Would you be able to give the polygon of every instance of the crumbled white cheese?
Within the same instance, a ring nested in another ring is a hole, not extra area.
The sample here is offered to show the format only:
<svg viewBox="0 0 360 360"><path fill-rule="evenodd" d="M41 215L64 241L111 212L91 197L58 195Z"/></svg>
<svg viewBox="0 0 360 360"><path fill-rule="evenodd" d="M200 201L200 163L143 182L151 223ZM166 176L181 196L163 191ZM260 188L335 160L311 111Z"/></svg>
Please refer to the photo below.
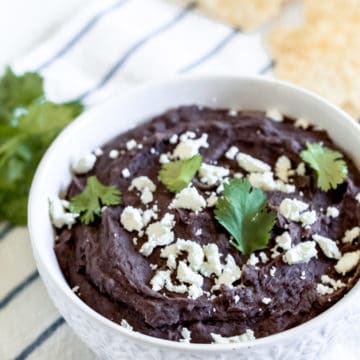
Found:
<svg viewBox="0 0 360 360"><path fill-rule="evenodd" d="M300 219L300 213L308 209L309 205L303 202L296 199L285 198L280 204L279 210L282 215L287 219L293 221L299 221Z"/></svg>
<svg viewBox="0 0 360 360"><path fill-rule="evenodd" d="M270 172L271 170L271 166L266 163L256 158L244 153L239 152L236 157L236 159L240 167L241 167L245 170L250 173L259 173Z"/></svg>
<svg viewBox="0 0 360 360"><path fill-rule="evenodd" d="M129 169L128 168L124 168L122 171L122 176L125 178L129 178L131 174L130 173Z"/></svg>
<svg viewBox="0 0 360 360"><path fill-rule="evenodd" d="M302 271L300 277L301 280L306 280L306 272L304 271Z"/></svg>
<svg viewBox="0 0 360 360"><path fill-rule="evenodd" d="M169 142L171 144L176 144L178 141L178 135L176 134L174 134L170 137Z"/></svg>
<svg viewBox="0 0 360 360"><path fill-rule="evenodd" d="M306 163L302 162L297 166L296 171L297 175L302 176L304 176L306 173L306 169L305 164Z"/></svg>
<svg viewBox="0 0 360 360"><path fill-rule="evenodd" d="M130 191L134 189L135 188L142 193L141 194L140 200L141 200L143 204L147 204L153 201L153 195L152 193L156 191L156 185L146 176L140 176L133 179L129 188Z"/></svg>
<svg viewBox="0 0 360 360"><path fill-rule="evenodd" d="M212 289L215 290L219 289L221 284L224 284L231 288L233 283L241 278L241 271L239 267L237 266L235 261L233 257L229 254L228 254L225 259L226 263L223 267L221 275L217 278L215 278L215 284Z"/></svg>
<svg viewBox="0 0 360 360"><path fill-rule="evenodd" d="M312 237L318 244L326 257L336 259L340 259L341 255L341 254L335 241L326 237L322 236L318 234L314 234Z"/></svg>
<svg viewBox="0 0 360 360"><path fill-rule="evenodd" d="M126 142L126 147L128 151L129 149L129 151L134 149L135 147L136 149L137 143L134 139L132 139Z"/></svg>
<svg viewBox="0 0 360 360"><path fill-rule="evenodd" d="M329 206L331 207L328 207L326 212L326 216L334 218L338 217L340 213L338 209L335 207Z"/></svg>
<svg viewBox="0 0 360 360"><path fill-rule="evenodd" d="M118 158L119 154L119 151L115 149L112 149L109 153L109 158L114 159Z"/></svg>
<svg viewBox="0 0 360 360"><path fill-rule="evenodd" d="M186 285L184 284L179 285L175 285L172 283L171 276L171 271L169 270L160 270L162 271L157 271L153 278L149 281L152 286L153 291L159 291L163 289L164 287L169 291L177 293L186 293L188 289Z"/></svg>
<svg viewBox="0 0 360 360"><path fill-rule="evenodd" d="M241 173L239 172L233 174L234 178L241 179L245 176Z"/></svg>
<svg viewBox="0 0 360 360"><path fill-rule="evenodd" d="M200 138L196 139L195 140L194 135L197 136L192 132L186 132L180 136L180 140L173 152L173 158L182 160L190 158L195 155L198 154L201 147L208 148L209 144L207 143L208 135L203 133Z"/></svg>
<svg viewBox="0 0 360 360"><path fill-rule="evenodd" d="M176 245L177 253L186 252L188 253L187 261L188 261L190 266L192 270L196 271L200 270L201 266L203 265L204 257L204 253L202 248L198 243L191 240L178 239L175 245Z"/></svg>
<svg viewBox="0 0 360 360"><path fill-rule="evenodd" d="M94 166L96 161L96 157L93 153L88 153L73 163L72 170L77 174L83 174L93 169Z"/></svg>
<svg viewBox="0 0 360 360"><path fill-rule="evenodd" d="M128 320L122 319L120 325L125 328L129 330L133 330L133 327L126 321Z"/></svg>
<svg viewBox="0 0 360 360"><path fill-rule="evenodd" d="M230 344L239 343L250 342L255 340L254 332L251 330L247 329L245 333L241 335L229 337L224 337L218 334L212 333L210 334L213 340L213 343L218 344Z"/></svg>
<svg viewBox="0 0 360 360"><path fill-rule="evenodd" d="M307 130L310 125L307 119L303 118L299 118L295 121L294 126L300 128L301 128L305 130Z"/></svg>
<svg viewBox="0 0 360 360"><path fill-rule="evenodd" d="M191 330L190 332L187 328L183 327L181 331L182 340L181 338L179 341L185 343L190 343L191 341Z"/></svg>
<svg viewBox="0 0 360 360"><path fill-rule="evenodd" d="M287 219L291 221L300 222L305 226L311 225L316 222L317 218L315 210L310 211L306 211L309 207L309 205L299 200L295 199L285 198L280 204L279 209L280 213Z"/></svg>
<svg viewBox="0 0 360 360"><path fill-rule="evenodd" d="M72 289L71 287L72 293L73 291L76 295L77 293L80 294L79 292L80 288L80 287L81 286L78 285L74 286Z"/></svg>
<svg viewBox="0 0 360 360"><path fill-rule="evenodd" d="M103 150L100 148L96 148L94 151L95 156L99 157L99 156L103 155Z"/></svg>
<svg viewBox="0 0 360 360"><path fill-rule="evenodd" d="M151 220L151 219L155 219L156 220L158 218L157 211L155 207L151 208L153 209L148 209L144 211L143 211L142 215L144 224L145 227Z"/></svg>
<svg viewBox="0 0 360 360"><path fill-rule="evenodd" d="M360 193L358 193L355 197L355 198L358 202L359 204L360 202Z"/></svg>
<svg viewBox="0 0 360 360"><path fill-rule="evenodd" d="M352 270L358 265L360 258L360 250L355 251L346 253L340 258L335 266L335 270L339 273L343 275L344 275Z"/></svg>
<svg viewBox="0 0 360 360"><path fill-rule="evenodd" d="M159 158L159 161L161 164L165 164L170 162L169 154L167 153L163 153L165 154L161 154Z"/></svg>
<svg viewBox="0 0 360 360"><path fill-rule="evenodd" d="M285 231L280 235L275 238L276 245L285 251L290 249L291 247L292 240L288 231Z"/></svg>
<svg viewBox="0 0 360 360"><path fill-rule="evenodd" d="M275 276L276 272L276 267L274 266L272 266L270 270L270 276L273 277Z"/></svg>
<svg viewBox="0 0 360 360"><path fill-rule="evenodd" d="M150 151L151 154L156 154L156 149L155 148L151 148Z"/></svg>
<svg viewBox="0 0 360 360"><path fill-rule="evenodd" d="M216 276L220 276L222 271L222 265L220 259L220 255L219 250L217 245L213 243L211 243L204 246L203 247L203 251L206 259L207 260L203 262L201 269L201 273L205 276L209 277L211 274L215 274Z"/></svg>
<svg viewBox="0 0 360 360"><path fill-rule="evenodd" d="M202 234L202 229L200 228L196 230L195 235L197 236L201 236Z"/></svg>
<svg viewBox="0 0 360 360"><path fill-rule="evenodd" d="M180 261L177 268L177 278L180 282L190 284L188 285L193 285L193 284L199 287L203 286L203 279L202 275L201 275L195 271L188 265L184 261Z"/></svg>
<svg viewBox="0 0 360 360"><path fill-rule="evenodd" d="M162 258L166 258L167 260L167 267L173 270L174 269L175 269L177 265L176 260L178 256L179 252L177 246L177 244L171 244L173 245L169 245L162 249L161 248L160 257Z"/></svg>
<svg viewBox="0 0 360 360"><path fill-rule="evenodd" d="M323 284L317 284L316 289L317 292L321 295L328 295L333 293L334 291L334 289L333 288Z"/></svg>
<svg viewBox="0 0 360 360"><path fill-rule="evenodd" d="M265 263L269 261L269 258L266 253L262 251L262 252L259 253L259 257L262 263Z"/></svg>
<svg viewBox="0 0 360 360"><path fill-rule="evenodd" d="M240 296L239 295L235 295L234 297L234 301L236 305L240 300Z"/></svg>
<svg viewBox="0 0 360 360"><path fill-rule="evenodd" d="M141 209L135 208L131 206L127 206L123 211L120 217L120 221L123 226L127 231L132 232L130 231L135 231L139 232L144 226L143 216L143 212Z"/></svg>
<svg viewBox="0 0 360 360"><path fill-rule="evenodd" d="M289 265L301 263L306 263L313 257L317 257L316 243L313 241L305 241L286 251L283 257L284 262L288 263Z"/></svg>
<svg viewBox="0 0 360 360"><path fill-rule="evenodd" d="M238 114L237 110L233 109L230 109L228 112L229 115L232 116L236 116Z"/></svg>
<svg viewBox="0 0 360 360"><path fill-rule="evenodd" d="M202 163L198 173L199 173L200 181L205 184L212 185L213 185L220 181L225 177L229 175L230 171L226 168L224 167L211 165L204 163Z"/></svg>
<svg viewBox="0 0 360 360"><path fill-rule="evenodd" d="M225 154L225 157L230 160L234 160L239 151L238 147L235 146L231 146Z"/></svg>
<svg viewBox="0 0 360 360"><path fill-rule="evenodd" d="M266 172L262 173L250 173L248 179L252 186L257 187L263 190L268 191L278 191L286 193L291 193L295 192L295 185L285 184L280 180L275 181L274 178L274 174L271 172Z"/></svg>
<svg viewBox="0 0 360 360"><path fill-rule="evenodd" d="M360 236L360 227L356 226L351 229L346 231L344 237L342 238L342 242L345 243L351 243L357 238Z"/></svg>
<svg viewBox="0 0 360 360"><path fill-rule="evenodd" d="M188 289L189 297L193 299L200 297L203 293L202 287L203 283L203 277L199 274L191 269L184 261L180 261L178 265L176 278L182 283L185 283L190 285Z"/></svg>
<svg viewBox="0 0 360 360"><path fill-rule="evenodd" d="M59 199L58 197L54 197L49 200L49 209L51 221L53 225L57 228L62 228L66 224L70 229L74 223L75 225L76 219L80 215L76 213L67 212L66 210L68 210L70 205L68 201Z"/></svg>
<svg viewBox="0 0 360 360"><path fill-rule="evenodd" d="M135 188L139 191L141 191L147 188L151 191L153 192L156 190L156 186L151 179L146 176L140 176L133 179L129 188L130 191L134 189Z"/></svg>
<svg viewBox="0 0 360 360"><path fill-rule="evenodd" d="M283 155L278 158L276 163L275 166L275 172L277 177L284 182L287 183L292 172L291 171L291 163L290 159L286 156Z"/></svg>
<svg viewBox="0 0 360 360"><path fill-rule="evenodd" d="M274 109L269 109L267 110L265 116L277 122L282 122L283 120L283 115L277 109L273 108Z"/></svg>
<svg viewBox="0 0 360 360"><path fill-rule="evenodd" d="M333 279L331 278L327 275L322 275L321 277L321 281L322 283L317 285L317 292L321 295L326 295L331 294L340 288L346 286L342 281Z"/></svg>
<svg viewBox="0 0 360 360"><path fill-rule="evenodd" d="M300 215L299 221L305 226L308 226L314 224L317 220L317 216L315 210L311 210L313 211L306 211L301 214Z"/></svg>
<svg viewBox="0 0 360 360"><path fill-rule="evenodd" d="M206 206L206 202L204 198L200 195L195 187L190 186L185 188L175 195L175 197L169 206L170 209L177 208L181 208L191 210L195 212L201 211Z"/></svg>
<svg viewBox="0 0 360 360"><path fill-rule="evenodd" d="M259 260L259 258L253 253L252 252L247 262L247 265L254 266L256 266L258 264Z"/></svg>
<svg viewBox="0 0 360 360"><path fill-rule="evenodd" d="M262 303L266 305L270 304L272 301L272 299L267 297L265 297L262 299Z"/></svg>
<svg viewBox="0 0 360 360"><path fill-rule="evenodd" d="M161 220L153 223L148 226L146 230L146 234L148 239L142 246L139 251L146 256L150 256L155 247L159 246L163 246L171 244L174 240L174 233L172 230L175 224L174 215L170 214L171 213L166 213Z"/></svg>

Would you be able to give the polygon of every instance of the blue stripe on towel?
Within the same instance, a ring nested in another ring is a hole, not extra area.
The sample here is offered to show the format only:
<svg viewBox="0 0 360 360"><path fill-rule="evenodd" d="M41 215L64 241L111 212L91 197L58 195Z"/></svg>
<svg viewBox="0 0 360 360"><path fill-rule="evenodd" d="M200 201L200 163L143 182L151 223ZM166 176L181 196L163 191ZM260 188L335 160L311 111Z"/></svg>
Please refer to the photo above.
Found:
<svg viewBox="0 0 360 360"><path fill-rule="evenodd" d="M174 18L169 21L142 38L136 43L129 48L105 75L96 85L88 90L79 97L80 100L83 100L90 95L101 88L108 83L108 82L131 57L138 50L149 41L169 29L184 18L192 9L196 7L196 3L192 2L183 9Z"/></svg>
<svg viewBox="0 0 360 360"><path fill-rule="evenodd" d="M275 63L272 59L266 66L259 71L260 76L261 75L264 75L274 68Z"/></svg>
<svg viewBox="0 0 360 360"><path fill-rule="evenodd" d="M199 66L214 56L223 48L238 34L240 30L238 29L233 29L227 36L220 40L220 42L207 53L196 60L190 64L186 66L179 71L180 73L184 73L189 71Z"/></svg>
<svg viewBox="0 0 360 360"><path fill-rule="evenodd" d="M127 2L129 0L121 0L123 1L118 1L113 4L107 8L104 9L91 18L83 27L80 31L73 36L68 42L51 57L36 69L36 71L42 71L64 55L91 30L104 16L109 14L113 11L117 9Z"/></svg>
<svg viewBox="0 0 360 360"><path fill-rule="evenodd" d="M40 334L39 334L37 338L25 348L24 349L19 355L15 357L15 360L24 360L30 355L51 336L60 327L65 323L65 320L61 317L56 320L49 326Z"/></svg>
<svg viewBox="0 0 360 360"><path fill-rule="evenodd" d="M39 277L37 270L36 270L32 273L8 293L5 297L0 300L0 310L1 310L6 306L20 293L25 289Z"/></svg>
<svg viewBox="0 0 360 360"><path fill-rule="evenodd" d="M5 225L3 229L0 232L0 242L13 228L13 226L8 224L9 225Z"/></svg>

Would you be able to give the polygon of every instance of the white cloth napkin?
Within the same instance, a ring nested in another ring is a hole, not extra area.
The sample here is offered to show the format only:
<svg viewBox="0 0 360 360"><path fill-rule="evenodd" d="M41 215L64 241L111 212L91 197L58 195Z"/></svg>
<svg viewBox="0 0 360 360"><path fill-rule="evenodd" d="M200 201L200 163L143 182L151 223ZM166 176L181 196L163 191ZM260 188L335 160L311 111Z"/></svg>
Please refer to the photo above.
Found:
<svg viewBox="0 0 360 360"><path fill-rule="evenodd" d="M85 8L51 38L30 54L13 65L17 71L32 70L41 71L46 80L47 92L54 101L81 98L90 108L111 95L122 93L130 86L168 76L175 73L205 72L253 75L261 73L271 77L271 60L265 50L262 35L265 30L244 34L238 30L211 20L197 11L195 4L188 1L180 4L164 0L103 0ZM39 278L32 256L28 234L26 228L14 228L4 225L0 229L0 359L91 359L95 356L79 341L51 303ZM351 325L351 337L341 330L328 354L324 354L324 359L357 359L356 340L360 340L360 326L358 321Z"/></svg>

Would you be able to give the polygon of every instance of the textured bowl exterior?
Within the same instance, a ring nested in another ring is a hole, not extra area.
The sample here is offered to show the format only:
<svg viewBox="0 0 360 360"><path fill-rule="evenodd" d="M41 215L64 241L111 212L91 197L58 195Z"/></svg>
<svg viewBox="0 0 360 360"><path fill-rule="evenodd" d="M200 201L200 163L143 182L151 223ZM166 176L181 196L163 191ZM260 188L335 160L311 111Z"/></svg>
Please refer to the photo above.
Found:
<svg viewBox="0 0 360 360"><path fill-rule="evenodd" d="M53 249L54 237L52 228L47 215L47 200L49 196L57 194L70 180L69 164L74 156L99 146L117 134L156 114L176 105L195 103L229 108L266 109L272 107L276 107L289 115L309 118L316 124L328 129L330 134L341 147L345 149L359 167L360 159L353 148L360 135L360 127L342 112L318 97L296 87L279 82L253 78L210 77L182 78L140 89L122 98L112 100L106 104L83 115L64 131L47 152L39 167L32 186L29 203L29 227L34 255L39 272L49 294L59 311L80 338L102 359L201 360L239 360L290 359L294 360L317 359L329 345L339 338L339 334L346 336L351 333L350 322L360 321L360 307L356 298L359 294L359 284L341 301L316 318L291 330L246 344L216 345L202 345L178 343L153 338L127 330L99 315L80 300L70 289L65 280L57 263ZM131 122L118 121L118 114ZM101 117L106 120L99 124ZM319 112L322 116L317 119Z"/></svg>

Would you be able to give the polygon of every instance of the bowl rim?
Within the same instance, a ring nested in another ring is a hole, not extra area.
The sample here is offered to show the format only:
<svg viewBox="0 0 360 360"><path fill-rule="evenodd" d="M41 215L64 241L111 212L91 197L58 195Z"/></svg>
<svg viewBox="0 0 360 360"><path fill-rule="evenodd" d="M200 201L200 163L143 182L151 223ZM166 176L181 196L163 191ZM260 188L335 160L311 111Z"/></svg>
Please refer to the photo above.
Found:
<svg viewBox="0 0 360 360"><path fill-rule="evenodd" d="M55 285L77 309L83 316L87 316L93 321L99 322L104 326L134 341L142 342L147 345L186 352L210 352L215 351L226 352L249 348L260 348L278 344L287 339L301 335L301 333L313 330L338 313L346 307L360 291L360 281L341 299L320 314L306 322L284 331L248 342L242 343L220 344L202 344L178 342L154 337L135 331L127 329L103 316L94 310L84 302L72 291L61 273L63 278L62 282L55 274L58 270L51 266L46 265L41 258L40 254L37 250L37 243L34 230L38 222L35 214L36 208L33 200L41 189L38 185L43 172L52 153L57 152L63 140L80 127L82 123L86 122L88 117L100 113L115 101L135 96L139 93L148 92L162 86L172 86L186 82L211 81L247 82L260 83L291 90L297 92L297 96L311 98L338 115L342 122L346 121L352 129L360 134L360 125L347 113L321 96L306 89L286 81L265 77L260 75L248 76L219 74L215 75L205 74L195 75L174 75L161 80L139 85L120 94L112 96L102 103L86 111L68 125L57 137L46 151L38 166L32 182L28 203L28 228L33 252L35 256L36 264L42 278L41 270L39 264L45 269Z"/></svg>

